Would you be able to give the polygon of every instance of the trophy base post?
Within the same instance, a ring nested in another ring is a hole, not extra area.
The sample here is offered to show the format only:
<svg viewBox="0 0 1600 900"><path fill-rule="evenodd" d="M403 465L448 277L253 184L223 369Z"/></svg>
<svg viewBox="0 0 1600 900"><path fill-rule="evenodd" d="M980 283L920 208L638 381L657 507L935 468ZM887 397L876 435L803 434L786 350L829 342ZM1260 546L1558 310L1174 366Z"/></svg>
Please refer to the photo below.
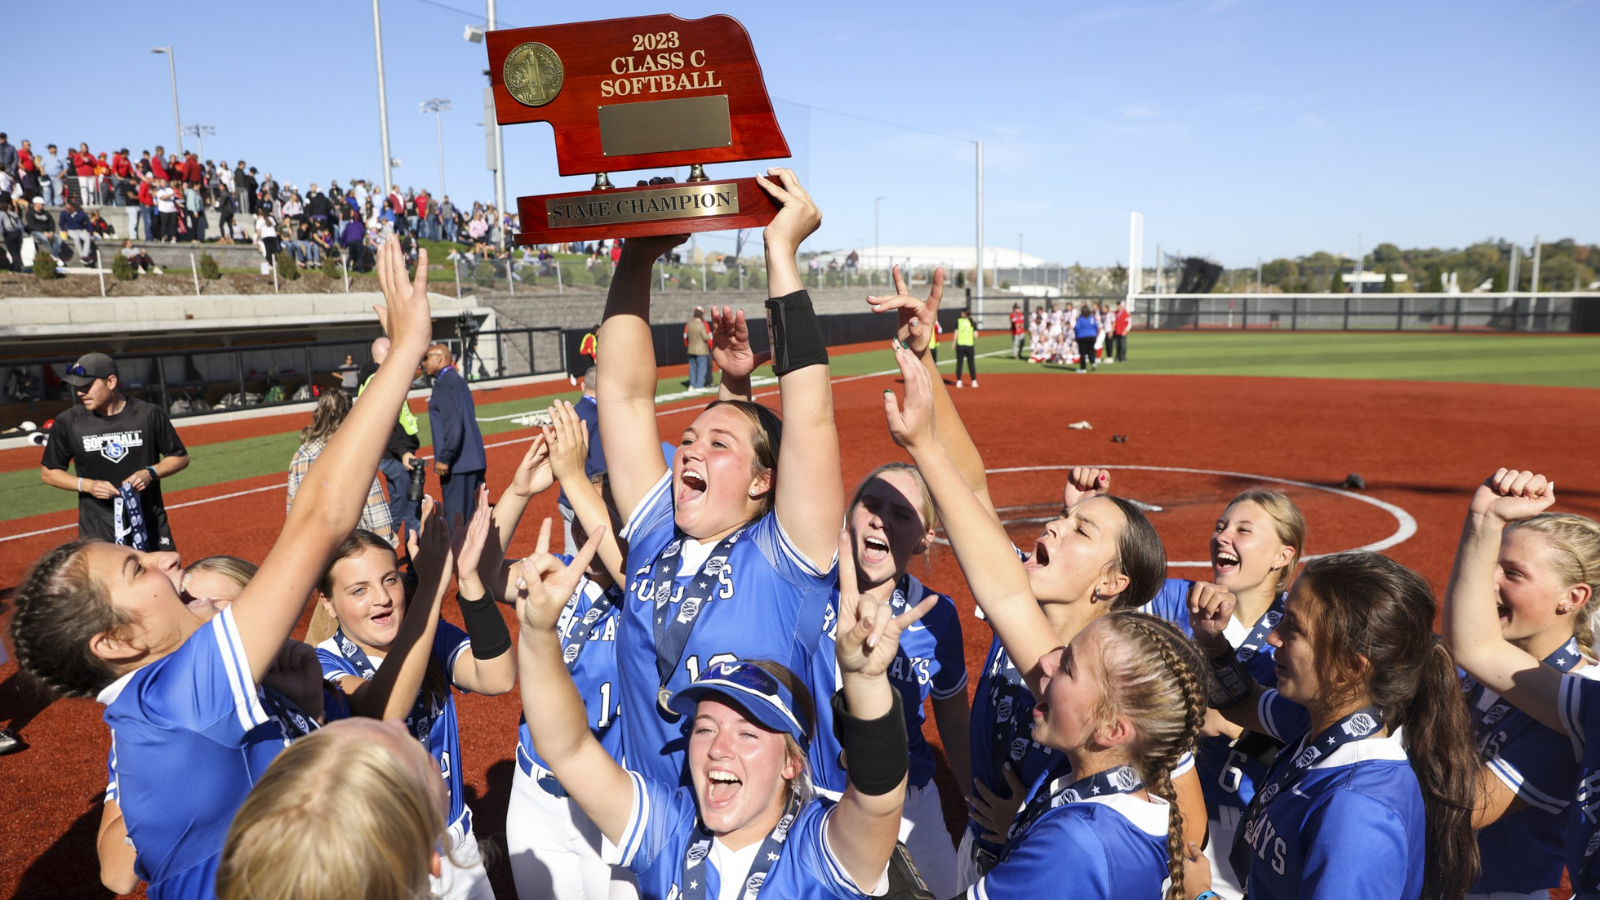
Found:
<svg viewBox="0 0 1600 900"><path fill-rule="evenodd" d="M514 239L517 244L529 245L765 227L777 214L777 205L753 178L615 188L517 198L521 229Z"/></svg>

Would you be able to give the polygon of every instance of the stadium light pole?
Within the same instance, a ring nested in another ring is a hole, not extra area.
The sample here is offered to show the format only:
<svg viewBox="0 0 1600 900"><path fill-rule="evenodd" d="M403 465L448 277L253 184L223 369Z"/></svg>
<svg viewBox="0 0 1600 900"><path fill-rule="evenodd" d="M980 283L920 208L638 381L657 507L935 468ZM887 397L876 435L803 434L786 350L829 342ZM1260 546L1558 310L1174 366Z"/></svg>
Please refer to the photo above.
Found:
<svg viewBox="0 0 1600 900"><path fill-rule="evenodd" d="M203 137L216 134L214 127L209 125L192 124L183 128L183 133L192 135L197 139L199 146L199 156L203 160L205 156L203 146Z"/></svg>
<svg viewBox="0 0 1600 900"><path fill-rule="evenodd" d="M436 131L438 142L440 177L440 193L441 197L447 193L446 188L445 169L442 140L442 125L440 112L451 109L451 101L447 98L432 98L421 102L421 112L434 112L436 120Z"/></svg>
<svg viewBox="0 0 1600 900"><path fill-rule="evenodd" d="M495 156L495 191L497 215L501 219L495 225L500 227L500 222L504 222L507 213L506 202L506 188L504 168L503 132L498 124L497 117L491 117L491 121L487 123L492 130ZM497 17L496 0L486 0L486 30L492 31L497 29Z"/></svg>
<svg viewBox="0 0 1600 900"><path fill-rule="evenodd" d="M876 270L881 255L879 237L879 204L888 197L874 197L874 259L873 268Z"/></svg>
<svg viewBox="0 0 1600 900"><path fill-rule="evenodd" d="M152 53L167 55L169 62L169 72L174 108L174 121L178 153L182 154L183 150L181 118L179 112L178 92L176 83L175 68L175 52L171 45L164 47L152 48Z"/></svg>
<svg viewBox="0 0 1600 900"><path fill-rule="evenodd" d="M379 114L380 122L383 182L385 203L392 192L392 160L387 117L386 90L383 55L379 0L372 0L377 79Z"/></svg>
<svg viewBox="0 0 1600 900"><path fill-rule="evenodd" d="M983 227L983 144L981 140L974 141L976 152L976 268L978 294L975 314L979 328L982 327L983 298L984 294L983 263L984 246Z"/></svg>

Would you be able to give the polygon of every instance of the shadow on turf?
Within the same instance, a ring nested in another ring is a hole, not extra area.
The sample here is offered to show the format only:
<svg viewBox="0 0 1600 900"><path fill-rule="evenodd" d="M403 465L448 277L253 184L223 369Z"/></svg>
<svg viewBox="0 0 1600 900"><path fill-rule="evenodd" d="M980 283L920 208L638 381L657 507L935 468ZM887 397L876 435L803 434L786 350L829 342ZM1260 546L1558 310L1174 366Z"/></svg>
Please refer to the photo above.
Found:
<svg viewBox="0 0 1600 900"><path fill-rule="evenodd" d="M84 898L111 898L117 896L100 884L98 866L85 863L97 858L96 842L102 811L101 797L97 795L85 812L76 819L69 829L38 857L31 862L20 878L11 900L52 900L58 898L77 900Z"/></svg>
<svg viewBox="0 0 1600 900"><path fill-rule="evenodd" d="M33 719L57 698L42 688L29 676L18 670L0 685L0 721L16 732L22 732Z"/></svg>

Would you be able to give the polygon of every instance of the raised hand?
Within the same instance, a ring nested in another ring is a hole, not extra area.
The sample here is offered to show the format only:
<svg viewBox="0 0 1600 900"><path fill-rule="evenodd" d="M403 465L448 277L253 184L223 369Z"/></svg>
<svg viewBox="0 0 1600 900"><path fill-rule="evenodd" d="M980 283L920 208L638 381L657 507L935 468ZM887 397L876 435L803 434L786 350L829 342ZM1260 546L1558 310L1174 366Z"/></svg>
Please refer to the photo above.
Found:
<svg viewBox="0 0 1600 900"><path fill-rule="evenodd" d="M935 269L929 295L924 302L908 292L900 267L891 267L896 294L889 296L868 296L867 301L874 312L896 311L898 320L896 338L920 357L926 352L936 334L935 326L945 284L944 269L940 267Z"/></svg>
<svg viewBox="0 0 1600 900"><path fill-rule="evenodd" d="M425 249L419 251L415 280L408 278L404 255L397 241L387 241L378 249L376 270L386 306L374 308L385 331L397 349L403 343L416 349L419 357L422 349L431 341L432 323L427 292L428 270L428 255Z"/></svg>
<svg viewBox="0 0 1600 900"><path fill-rule="evenodd" d="M773 199L780 207L777 216L765 227L764 236L770 257L773 251L791 254L820 226L822 215L791 169L775 167L767 170L767 177L757 176L755 180Z"/></svg>
<svg viewBox="0 0 1600 900"><path fill-rule="evenodd" d="M548 410L552 420L551 425L543 427L544 442L549 449L550 466L557 479L565 483L570 483L586 478L585 465L588 453L589 434L586 426L570 402L558 400Z"/></svg>
<svg viewBox="0 0 1600 900"><path fill-rule="evenodd" d="M631 237L624 241L619 265L631 263L645 268L651 267L657 259L688 240L690 235L686 234Z"/></svg>
<svg viewBox="0 0 1600 900"><path fill-rule="evenodd" d="M859 591L853 555L854 546L848 531L842 531L838 542L840 595L837 628L836 657L841 673L872 678L883 676L897 655L900 634L934 608L940 598L932 593L916 606L897 616L893 615L889 604Z"/></svg>
<svg viewBox="0 0 1600 900"><path fill-rule="evenodd" d="M420 519L420 528L407 536L408 549L420 583L440 584L448 576L453 563L450 529L443 519L441 507L435 503L431 497L425 495L421 504Z"/></svg>
<svg viewBox="0 0 1600 900"><path fill-rule="evenodd" d="M1110 474L1108 470L1091 467L1073 467L1070 471L1064 490L1063 506L1069 508L1086 499L1110 492Z"/></svg>
<svg viewBox="0 0 1600 900"><path fill-rule="evenodd" d="M263 686L270 687L291 700L304 712L319 720L324 712L322 689L322 669L317 653L310 645L290 639L286 641L269 666L261 682Z"/></svg>
<svg viewBox="0 0 1600 900"><path fill-rule="evenodd" d="M966 799L971 816L984 830L983 837L993 843L1002 844L1006 841L1010 828L1026 798L1026 788L1008 761L1001 766L1002 774L1009 789L1009 796L1003 797L989 789L982 782L974 781L974 794Z"/></svg>
<svg viewBox="0 0 1600 900"><path fill-rule="evenodd" d="M552 631L556 628L567 601L577 587L592 559L606 530L603 526L592 534L570 563L566 564L548 552L552 520L546 517L542 522L535 552L520 562L521 572L515 583L518 590L517 607L520 626L530 632Z"/></svg>
<svg viewBox="0 0 1600 900"><path fill-rule="evenodd" d="M542 433L534 436L514 475L508 490L520 497L528 499L548 489L553 482L553 473L551 468L548 445L545 437Z"/></svg>
<svg viewBox="0 0 1600 900"><path fill-rule="evenodd" d="M1237 599L1231 591L1211 583L1194 582L1188 600L1190 623L1196 643L1209 655L1216 655L1228 647L1227 639L1222 635L1232 618Z"/></svg>
<svg viewBox="0 0 1600 900"><path fill-rule="evenodd" d="M770 352L755 353L750 347L749 330L743 310L736 311L729 307L718 307L711 307L712 327L711 358L725 378L746 379L760 366L770 361Z"/></svg>
<svg viewBox="0 0 1600 900"><path fill-rule="evenodd" d="M450 534L452 551L456 562L459 593L471 599L482 599L484 587L478 574L478 567L490 532L491 508L488 499L488 489L486 484L479 486L476 499L476 507L470 522L463 522L460 513L456 514Z"/></svg>
<svg viewBox="0 0 1600 900"><path fill-rule="evenodd" d="M892 391L884 390L885 413L891 435L897 445L908 450L914 446L923 445L935 440L932 378L912 351L896 346L895 357L905 385L905 397L903 405L897 402Z"/></svg>
<svg viewBox="0 0 1600 900"><path fill-rule="evenodd" d="M1528 519L1549 509L1555 502L1554 483L1547 480L1545 476L1529 471L1500 468L1479 486L1473 498L1471 507L1472 513L1503 524Z"/></svg>

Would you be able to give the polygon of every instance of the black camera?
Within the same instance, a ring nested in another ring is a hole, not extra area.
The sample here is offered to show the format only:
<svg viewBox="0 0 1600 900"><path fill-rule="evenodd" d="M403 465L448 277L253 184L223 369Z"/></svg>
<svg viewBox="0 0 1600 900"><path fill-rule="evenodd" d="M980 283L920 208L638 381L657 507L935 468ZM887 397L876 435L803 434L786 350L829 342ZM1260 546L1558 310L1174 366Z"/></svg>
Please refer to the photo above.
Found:
<svg viewBox="0 0 1600 900"><path fill-rule="evenodd" d="M407 496L408 501L412 503L420 503L425 494L426 471L424 460L414 458L410 465L410 481Z"/></svg>

